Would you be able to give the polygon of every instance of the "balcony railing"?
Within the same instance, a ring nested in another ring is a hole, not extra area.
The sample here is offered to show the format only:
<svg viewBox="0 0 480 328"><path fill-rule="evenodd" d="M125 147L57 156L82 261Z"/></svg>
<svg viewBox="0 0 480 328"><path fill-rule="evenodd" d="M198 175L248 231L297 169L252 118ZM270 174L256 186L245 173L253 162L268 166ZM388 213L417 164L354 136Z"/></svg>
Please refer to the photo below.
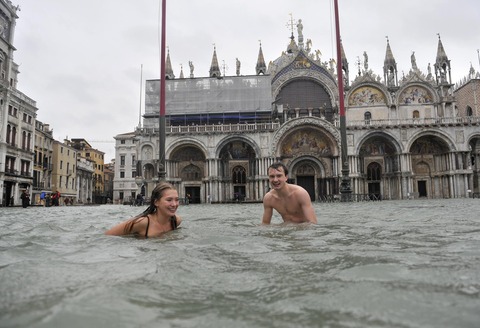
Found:
<svg viewBox="0 0 480 328"><path fill-rule="evenodd" d="M476 125L480 124L480 117L440 117L438 118L422 118L400 119L371 120L347 120L346 123L347 127L361 127L365 128L372 127L387 127L385 126L394 127L403 126L407 127L424 126L448 126L471 125ZM338 128L339 122L334 123Z"/></svg>
<svg viewBox="0 0 480 328"><path fill-rule="evenodd" d="M207 125L200 125L178 126L166 126L166 133L201 133L216 132L227 133L232 132L232 133L249 131L253 132L270 131L276 130L280 127L280 123L274 122L269 123L247 123L229 124ZM144 134L154 134L158 133L158 128L141 128L136 131Z"/></svg>
<svg viewBox="0 0 480 328"><path fill-rule="evenodd" d="M480 125L480 116L470 117L449 117L427 118L394 119L364 120L346 120L346 126L349 128L361 128L400 127L406 127L445 126ZM216 132L223 133L254 132L262 132L273 131L279 128L281 124L278 122L271 122L267 123L247 123L229 124L207 125L171 126L166 126L166 133L171 134L180 133L184 134L189 133L207 133ZM137 133L148 134L158 134L158 127L153 128L141 128L137 129ZM338 128L340 128L340 123L338 119L332 123Z"/></svg>

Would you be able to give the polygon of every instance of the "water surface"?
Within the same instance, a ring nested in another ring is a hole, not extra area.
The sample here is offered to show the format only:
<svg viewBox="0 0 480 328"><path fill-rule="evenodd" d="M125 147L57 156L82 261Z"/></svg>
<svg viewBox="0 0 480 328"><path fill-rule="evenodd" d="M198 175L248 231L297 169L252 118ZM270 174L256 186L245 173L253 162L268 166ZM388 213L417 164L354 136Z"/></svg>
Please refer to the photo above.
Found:
<svg viewBox="0 0 480 328"><path fill-rule="evenodd" d="M102 232L119 222L141 212L143 208L116 205L55 207L0 208L0 327L479 327L480 316L480 199L452 199L320 204L314 204L320 224L281 224L281 219L275 215L270 226L261 226L262 204L190 205L181 207L178 212L183 218L182 228L154 240L106 236Z"/></svg>

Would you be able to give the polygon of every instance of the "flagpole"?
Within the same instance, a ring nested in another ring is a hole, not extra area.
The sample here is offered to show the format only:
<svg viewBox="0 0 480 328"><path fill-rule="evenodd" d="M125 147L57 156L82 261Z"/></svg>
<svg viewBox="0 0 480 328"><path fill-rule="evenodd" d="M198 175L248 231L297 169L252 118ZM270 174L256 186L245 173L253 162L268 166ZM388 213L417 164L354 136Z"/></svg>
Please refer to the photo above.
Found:
<svg viewBox="0 0 480 328"><path fill-rule="evenodd" d="M352 192L350 184L349 169L346 138L346 120L345 115L344 92L344 88L342 64L341 44L340 35L339 19L338 4L338 0L334 0L335 19L336 35L337 64L337 73L339 96L339 107L341 138L341 150L342 170L341 168L342 175L340 187L341 199L342 202L351 201L351 194Z"/></svg>
<svg viewBox="0 0 480 328"><path fill-rule="evenodd" d="M166 34L166 0L162 0L161 32L160 67L160 101L159 124L159 158L158 175L160 181L165 180L166 176L165 159L165 147L166 139L165 130L166 126L165 121L165 85L166 81L165 66Z"/></svg>

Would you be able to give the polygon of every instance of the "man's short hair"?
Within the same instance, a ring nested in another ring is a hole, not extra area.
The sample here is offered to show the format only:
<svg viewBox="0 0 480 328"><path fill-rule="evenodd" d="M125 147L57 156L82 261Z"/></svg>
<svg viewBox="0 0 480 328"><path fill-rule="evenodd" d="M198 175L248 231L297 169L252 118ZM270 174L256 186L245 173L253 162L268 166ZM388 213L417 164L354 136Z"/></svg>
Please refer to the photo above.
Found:
<svg viewBox="0 0 480 328"><path fill-rule="evenodd" d="M288 169L284 164L280 162L276 162L276 163L271 164L268 169L273 169L278 170L280 167L284 169L283 170L286 177L288 174Z"/></svg>

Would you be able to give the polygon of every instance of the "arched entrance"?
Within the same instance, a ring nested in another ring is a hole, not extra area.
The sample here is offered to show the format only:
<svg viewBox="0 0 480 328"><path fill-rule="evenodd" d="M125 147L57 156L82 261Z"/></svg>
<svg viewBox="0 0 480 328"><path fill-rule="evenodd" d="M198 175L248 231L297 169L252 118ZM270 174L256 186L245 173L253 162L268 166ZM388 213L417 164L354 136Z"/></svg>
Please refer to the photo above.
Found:
<svg viewBox="0 0 480 328"><path fill-rule="evenodd" d="M180 179L179 196L184 199L186 203L201 203L202 199L202 180L205 175L205 165L206 157L202 150L196 146L187 144L179 147L172 151L171 160L173 164L174 170L173 176Z"/></svg>
<svg viewBox="0 0 480 328"><path fill-rule="evenodd" d="M361 175L360 183L358 189L359 193L363 194L367 194L369 198L373 200L384 199L398 199L401 194L401 176L399 162L399 155L395 145L388 135L383 134L375 134L368 136L362 144L359 150L359 171Z"/></svg>
<svg viewBox="0 0 480 328"><path fill-rule="evenodd" d="M420 137L413 142L410 150L412 163L411 163L413 174L413 190L419 197L432 198L447 198L451 197L450 189L451 179L450 181L449 169L451 166L451 160L449 148L445 141L436 136L430 135L426 135ZM431 174L435 171L435 175Z"/></svg>

